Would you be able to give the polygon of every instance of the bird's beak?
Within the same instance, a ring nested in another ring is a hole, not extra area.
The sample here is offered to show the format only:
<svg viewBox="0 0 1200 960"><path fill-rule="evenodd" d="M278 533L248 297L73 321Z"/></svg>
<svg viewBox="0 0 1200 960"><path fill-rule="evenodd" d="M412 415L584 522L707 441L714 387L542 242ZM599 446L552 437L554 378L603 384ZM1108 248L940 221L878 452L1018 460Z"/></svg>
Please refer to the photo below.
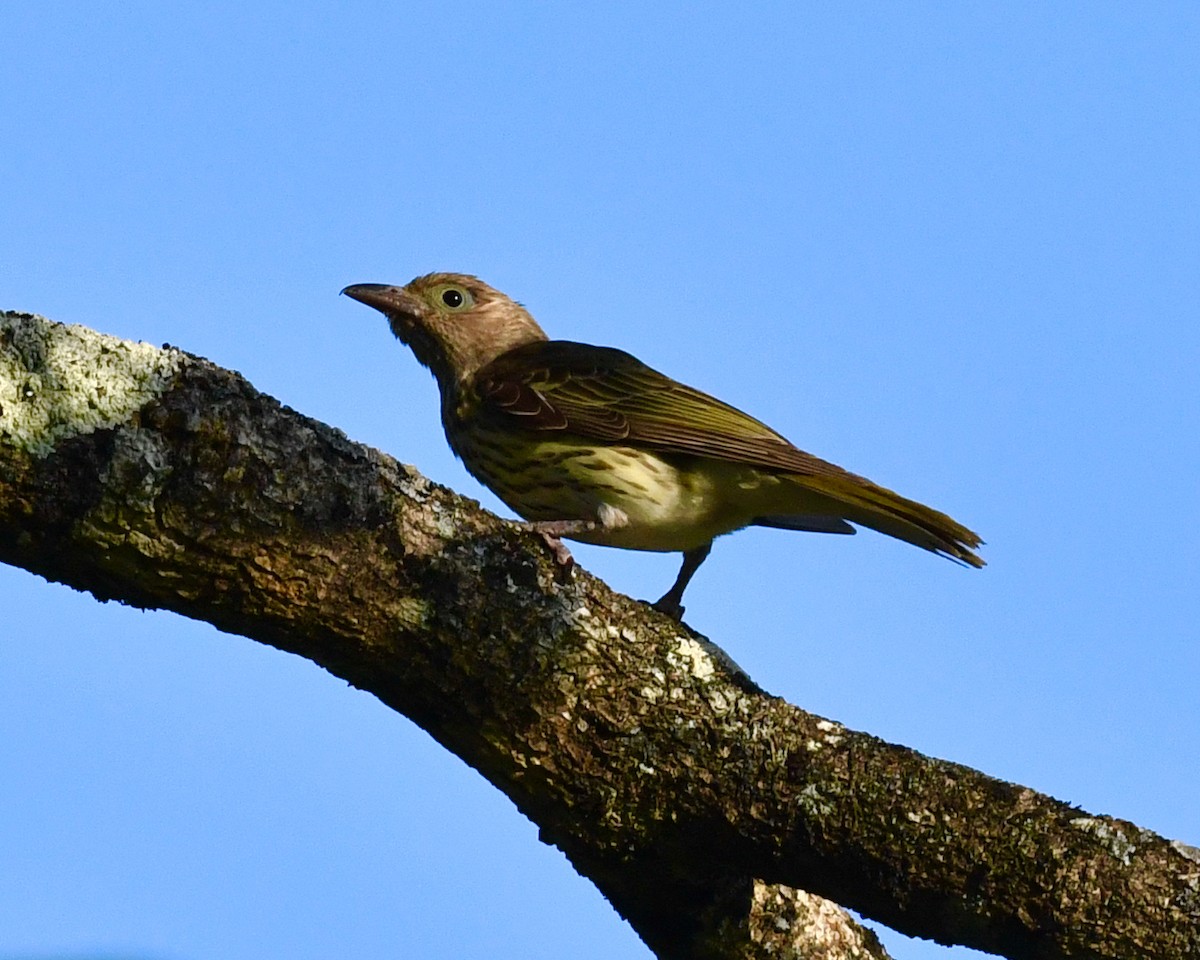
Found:
<svg viewBox="0 0 1200 960"><path fill-rule="evenodd" d="M419 302L401 287L372 283L348 285L340 293L376 309L389 316L403 315L410 316L420 316Z"/></svg>

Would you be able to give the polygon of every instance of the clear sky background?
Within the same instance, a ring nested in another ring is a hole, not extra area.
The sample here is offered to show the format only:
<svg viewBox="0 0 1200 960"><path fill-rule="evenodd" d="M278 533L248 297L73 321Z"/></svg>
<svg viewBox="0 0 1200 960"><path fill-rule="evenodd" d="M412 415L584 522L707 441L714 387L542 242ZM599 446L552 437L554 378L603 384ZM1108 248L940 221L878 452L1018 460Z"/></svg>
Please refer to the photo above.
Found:
<svg viewBox="0 0 1200 960"><path fill-rule="evenodd" d="M1194 3L342 3L9 3L0 12L0 305L155 343L169 342L241 372L260 389L501 510L453 459L442 440L433 381L372 311L336 294L349 282L404 282L431 269L473 272L527 304L552 336L618 346L757 415L807 449L948 512L985 536L988 569L972 572L867 531L852 540L756 529L720 541L688 592L688 622L720 643L767 689L829 718L1194 844L1200 842L1200 506L1200 328L1200 8ZM135 612L0 568L0 958L248 958L646 958L650 953L605 902L496 790L403 718L307 662L169 614ZM578 547L581 564L633 596L656 598L674 578L678 557ZM978 955L884 934L902 960Z"/></svg>

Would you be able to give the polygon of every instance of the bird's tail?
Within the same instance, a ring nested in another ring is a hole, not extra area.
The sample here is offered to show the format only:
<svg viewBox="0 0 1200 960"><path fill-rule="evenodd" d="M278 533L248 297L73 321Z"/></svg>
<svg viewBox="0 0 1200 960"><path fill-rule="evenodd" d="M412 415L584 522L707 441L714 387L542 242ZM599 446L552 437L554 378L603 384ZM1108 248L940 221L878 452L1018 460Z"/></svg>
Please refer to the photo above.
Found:
<svg viewBox="0 0 1200 960"><path fill-rule="evenodd" d="M803 490L799 514L828 516L864 526L973 567L980 568L986 564L974 551L983 544L978 535L946 515L855 475L833 476L791 475L787 478ZM785 526L780 516L765 518L767 525Z"/></svg>

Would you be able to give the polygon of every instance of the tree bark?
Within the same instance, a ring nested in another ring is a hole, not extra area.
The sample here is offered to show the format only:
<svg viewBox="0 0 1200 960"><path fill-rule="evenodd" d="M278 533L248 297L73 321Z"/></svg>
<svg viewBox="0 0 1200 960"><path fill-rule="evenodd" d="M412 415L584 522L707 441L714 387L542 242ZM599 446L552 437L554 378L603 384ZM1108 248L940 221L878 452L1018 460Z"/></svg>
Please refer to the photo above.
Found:
<svg viewBox="0 0 1200 960"><path fill-rule="evenodd" d="M1093 816L1042 795L844 728L764 693L709 641L583 573L557 567L541 538L259 393L240 376L173 349L135 344L24 314L0 314L0 559L109 600L172 610L311 659L411 718L507 794L606 896L660 958L885 957L880 945L830 900L908 933L1017 958L1200 958L1200 852L1112 818Z"/></svg>

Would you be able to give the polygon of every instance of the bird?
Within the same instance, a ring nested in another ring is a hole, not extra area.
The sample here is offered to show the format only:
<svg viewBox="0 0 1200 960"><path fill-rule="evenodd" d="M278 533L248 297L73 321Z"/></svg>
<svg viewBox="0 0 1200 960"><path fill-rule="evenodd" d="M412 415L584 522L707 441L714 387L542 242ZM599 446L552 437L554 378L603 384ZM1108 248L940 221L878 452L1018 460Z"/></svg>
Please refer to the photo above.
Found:
<svg viewBox="0 0 1200 960"><path fill-rule="evenodd" d="M420 276L403 286L364 282L344 287L342 294L384 313L394 334L433 375L439 388L442 423L449 446L470 472L546 539L562 562L571 558L560 538L627 549L682 553L682 564L673 586L652 606L679 621L684 616L683 593L719 536L753 525L819 533L852 534L861 525L972 567L982 567L979 536L952 518L797 448L779 433L739 409L673 379L620 349L549 338L526 308L473 275L442 272Z"/></svg>

